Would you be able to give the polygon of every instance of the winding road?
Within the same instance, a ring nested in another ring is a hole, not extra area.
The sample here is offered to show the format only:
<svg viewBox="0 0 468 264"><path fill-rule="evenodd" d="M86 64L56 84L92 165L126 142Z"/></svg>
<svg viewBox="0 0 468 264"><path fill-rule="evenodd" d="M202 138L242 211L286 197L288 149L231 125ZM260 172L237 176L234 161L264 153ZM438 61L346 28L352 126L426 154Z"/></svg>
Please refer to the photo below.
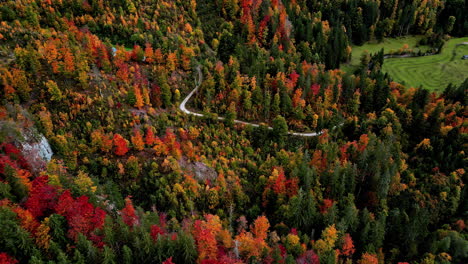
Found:
<svg viewBox="0 0 468 264"><path fill-rule="evenodd" d="M186 106L187 103L194 94L198 91L199 87L202 83L203 77L200 66L198 65L196 69L198 73L198 80L194 81L196 82L196 86L185 98L181 103L179 107L180 110L185 113L189 115L195 115L193 116L203 117L204 115L200 113L194 112L187 109ZM288 134L289 135L304 137L313 137L321 135L324 131L323 130L318 132L303 133L290 131ZM234 120L233 122L235 123L249 125L255 127L259 127L259 124L252 123L239 120ZM220 120L225 120L225 118L223 117L219 117L218 115L217 119ZM268 127L268 129L272 130L273 128L272 127ZM336 128L336 126L332 128L332 129Z"/></svg>

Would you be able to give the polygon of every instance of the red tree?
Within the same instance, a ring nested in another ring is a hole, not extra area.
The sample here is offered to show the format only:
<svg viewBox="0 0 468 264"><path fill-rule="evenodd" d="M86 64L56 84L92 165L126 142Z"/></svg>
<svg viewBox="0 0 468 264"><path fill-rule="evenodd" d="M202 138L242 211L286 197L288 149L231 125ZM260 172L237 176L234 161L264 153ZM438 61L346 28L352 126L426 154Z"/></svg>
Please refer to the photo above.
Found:
<svg viewBox="0 0 468 264"><path fill-rule="evenodd" d="M327 212L329 208L331 208L333 205L334 201L330 199L325 199L323 200L323 204L324 205L320 206L320 212L323 214Z"/></svg>
<svg viewBox="0 0 468 264"><path fill-rule="evenodd" d="M161 263L164 264L174 264L176 263L172 262L172 257L171 257L167 259L163 262Z"/></svg>
<svg viewBox="0 0 468 264"><path fill-rule="evenodd" d="M312 250L309 250L305 252L301 256L296 259L296 263L301 264L318 264L320 263L318 255Z"/></svg>
<svg viewBox="0 0 468 264"><path fill-rule="evenodd" d="M343 243L342 247L341 254L347 257L351 257L355 250L352 238L351 237L348 233L346 233L344 238L342 239L344 240Z"/></svg>
<svg viewBox="0 0 468 264"><path fill-rule="evenodd" d="M154 241L156 241L160 235L164 235L165 234L165 230L159 226L157 225L152 225L150 230L150 234Z"/></svg>
<svg viewBox="0 0 468 264"><path fill-rule="evenodd" d="M128 148L127 141L119 134L115 134L113 140L115 148L115 149L114 153L119 156L121 156L125 155L128 151L129 150Z"/></svg>
<svg viewBox="0 0 468 264"><path fill-rule="evenodd" d="M207 259L215 259L217 255L217 242L214 235L212 231L205 226L201 220L196 220L194 226L193 233L199 255L199 261Z"/></svg>
<svg viewBox="0 0 468 264"><path fill-rule="evenodd" d="M79 197L76 199L73 198L69 190L65 190L59 198L55 209L57 213L63 215L67 219L69 227L68 234L70 238L76 240L79 233L81 233L98 244L100 243L100 239L94 233L95 230L103 227L106 214L101 208L95 207L88 201L88 197L84 196Z"/></svg>
<svg viewBox="0 0 468 264"><path fill-rule="evenodd" d="M131 200L129 196L125 200L125 206L120 212L124 223L131 227L132 227L139 224L139 219L137 215L135 214L135 210L134 208Z"/></svg>
<svg viewBox="0 0 468 264"><path fill-rule="evenodd" d="M153 130L152 131L151 127L148 127L146 131L145 142L149 147L153 146L155 140L155 136Z"/></svg>
<svg viewBox="0 0 468 264"><path fill-rule="evenodd" d="M38 217L42 216L49 210L55 208L57 197L56 189L48 184L48 176L44 175L36 178L32 182L32 187L30 191L28 199L25 203L25 207L29 210L34 217Z"/></svg>
<svg viewBox="0 0 468 264"><path fill-rule="evenodd" d="M18 263L18 261L12 257L11 257L6 253L2 252L1 254L0 252L0 264L14 264Z"/></svg>
<svg viewBox="0 0 468 264"><path fill-rule="evenodd" d="M286 178L284 172L284 171L282 168L278 167L278 175L273 185L273 189L276 194L285 194L286 192Z"/></svg>

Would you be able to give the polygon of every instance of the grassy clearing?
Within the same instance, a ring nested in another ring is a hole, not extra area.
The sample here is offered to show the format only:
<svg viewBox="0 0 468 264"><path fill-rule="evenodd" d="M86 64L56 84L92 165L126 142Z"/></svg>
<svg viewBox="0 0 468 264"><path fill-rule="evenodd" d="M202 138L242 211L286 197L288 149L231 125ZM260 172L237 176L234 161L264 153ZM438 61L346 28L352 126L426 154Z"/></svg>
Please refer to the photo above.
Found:
<svg viewBox="0 0 468 264"><path fill-rule="evenodd" d="M409 48L416 52L420 50L425 51L430 48L427 46L421 46L418 44L422 37L423 36L405 36L407 37L393 38L388 38L384 39L381 43L367 43L361 46L352 46L352 54L351 61L346 64L342 64L341 67L344 71L351 71L357 67L360 63L360 59L362 54L366 51L370 54L379 52L383 47L386 54L392 52L397 51L407 44Z"/></svg>
<svg viewBox="0 0 468 264"><path fill-rule="evenodd" d="M468 45L456 45L464 42L468 42L468 37L456 38L450 40L445 44L441 54L431 56L407 58L390 58L385 60L382 70L387 73L396 81L404 84L409 87L423 87L432 91L436 91L440 92L444 90L446 86L450 83L457 85L463 82L468 76L468 60L462 60L461 57L468 54Z"/></svg>

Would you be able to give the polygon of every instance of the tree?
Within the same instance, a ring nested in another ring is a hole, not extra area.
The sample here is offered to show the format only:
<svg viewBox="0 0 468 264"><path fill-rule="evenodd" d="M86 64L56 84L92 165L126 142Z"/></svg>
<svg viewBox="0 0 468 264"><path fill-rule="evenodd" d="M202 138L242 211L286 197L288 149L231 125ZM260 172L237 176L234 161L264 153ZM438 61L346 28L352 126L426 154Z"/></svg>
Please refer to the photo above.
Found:
<svg viewBox="0 0 468 264"><path fill-rule="evenodd" d="M284 141L286 137L288 134L288 126L286 122L285 118L280 115L278 115L273 121L273 130L272 132L273 136L277 141L280 145L281 148L284 144Z"/></svg>
<svg viewBox="0 0 468 264"><path fill-rule="evenodd" d="M351 237L347 232L343 238L343 243L341 251L341 254L349 258L351 258L355 251L355 250L352 238Z"/></svg>
<svg viewBox="0 0 468 264"><path fill-rule="evenodd" d="M236 110L235 103L233 102L231 102L227 111L226 115L226 119L225 119L228 126L231 127L234 125L234 121L236 118Z"/></svg>
<svg viewBox="0 0 468 264"><path fill-rule="evenodd" d="M133 135L131 138L131 142L134 148L135 149L139 151L143 151L145 142L144 144L143 138L141 134L140 129L134 129L133 134Z"/></svg>
<svg viewBox="0 0 468 264"><path fill-rule="evenodd" d="M213 230L207 227L204 221L198 220L194 224L193 231L193 235L196 242L197 247L199 255L197 260L201 261L205 259L216 259L217 248L217 244Z"/></svg>
<svg viewBox="0 0 468 264"><path fill-rule="evenodd" d="M447 33L451 33L454 27L456 19L456 17L452 16L451 15L448 19L447 28L446 26L446 31Z"/></svg>
<svg viewBox="0 0 468 264"><path fill-rule="evenodd" d="M314 246L318 253L321 255L333 249L338 238L338 230L336 229L334 224L330 226L329 226L322 232L321 239L317 240Z"/></svg>
<svg viewBox="0 0 468 264"><path fill-rule="evenodd" d="M104 245L103 250L103 264L116 264L116 257L114 252L113 249L106 245Z"/></svg>
<svg viewBox="0 0 468 264"><path fill-rule="evenodd" d="M49 233L50 229L49 225L48 227L49 219L47 216L38 227L36 230L35 234L36 240L36 245L37 243L39 247L45 249L45 250L49 249L51 237Z"/></svg>
<svg viewBox="0 0 468 264"><path fill-rule="evenodd" d="M136 108L140 109L144 106L144 102L142 94L140 88L139 88L136 86L134 86L135 102L134 107L138 107Z"/></svg>
<svg viewBox="0 0 468 264"><path fill-rule="evenodd" d="M122 219L124 223L131 227L138 225L139 225L139 219L137 215L135 214L135 210L134 208L131 200L129 196L125 200L125 206L120 212Z"/></svg>
<svg viewBox="0 0 468 264"><path fill-rule="evenodd" d="M152 47L150 43L146 43L144 52L145 60L145 61L149 63L153 63L155 60L154 52Z"/></svg>
<svg viewBox="0 0 468 264"><path fill-rule="evenodd" d="M56 201L57 196L56 189L48 184L48 176L41 176L36 178L32 182L32 187L30 191L29 196L25 203L25 207L29 210L34 217L41 217L53 208L55 207Z"/></svg>
<svg viewBox="0 0 468 264"><path fill-rule="evenodd" d="M277 93L274 95L273 102L271 108L272 113L275 117L276 116L280 113L280 106L281 102L279 93Z"/></svg>
<svg viewBox="0 0 468 264"><path fill-rule="evenodd" d="M74 181L74 182L78 187L82 194L90 193L94 193L97 189L92 180L88 175L88 174L80 170L77 176Z"/></svg>
<svg viewBox="0 0 468 264"><path fill-rule="evenodd" d="M164 56L160 48L159 48L155 50L154 55L155 59L158 64L163 64L165 63L164 58Z"/></svg>
<svg viewBox="0 0 468 264"><path fill-rule="evenodd" d="M172 96L172 92L170 87L165 77L161 77L159 83L161 88L161 92L162 102L165 108L169 108L172 104L171 103Z"/></svg>
<svg viewBox="0 0 468 264"><path fill-rule="evenodd" d="M85 196L81 196L75 199L71 195L70 190L66 190L59 196L55 211L64 216L67 220L69 226L68 235L73 240L78 240L79 234L82 234L88 238L90 238L96 243L100 242L100 238L94 235L95 230L103 227L106 214L105 211L98 207L94 207L88 200L90 199Z"/></svg>
<svg viewBox="0 0 468 264"><path fill-rule="evenodd" d="M172 52L167 55L166 68L167 68L169 72L173 72L176 69L177 65L177 56L175 52Z"/></svg>
<svg viewBox="0 0 468 264"><path fill-rule="evenodd" d="M304 254L300 256L300 257L296 259L296 263L299 264L320 264L320 261L318 256L313 250L309 250L305 252L304 253Z"/></svg>
<svg viewBox="0 0 468 264"><path fill-rule="evenodd" d="M114 147L115 147L114 153L119 156L121 156L125 155L128 151L129 150L127 145L128 145L126 140L119 134L115 134L113 138Z"/></svg>
<svg viewBox="0 0 468 264"><path fill-rule="evenodd" d="M371 254L366 252L366 253L363 254L361 258L358 262L358 264L378 264L379 262L377 256L375 254Z"/></svg>
<svg viewBox="0 0 468 264"><path fill-rule="evenodd" d="M11 72L12 81L13 83L12 84L16 89L21 98L25 101L26 101L30 98L30 94L32 90L30 86L29 85L27 77L26 72L22 70L14 68ZM7 89L6 86L5 89Z"/></svg>
<svg viewBox="0 0 468 264"><path fill-rule="evenodd" d="M151 126L148 126L146 130L145 142L148 147L152 147L154 144L155 140L155 136L153 130Z"/></svg>
<svg viewBox="0 0 468 264"><path fill-rule="evenodd" d="M75 66L74 57L72 53L69 48L65 47L61 49L61 51L63 58L64 63L63 64L63 70L67 75L71 75L75 70Z"/></svg>
<svg viewBox="0 0 468 264"><path fill-rule="evenodd" d="M301 188L296 196L291 198L290 203L289 209L288 218L291 222L293 227L297 228L302 231L306 234L311 234L313 229L314 225L317 221L319 214L317 211L317 207L316 202L310 191L305 191ZM305 190L310 190L310 188L305 188Z"/></svg>
<svg viewBox="0 0 468 264"><path fill-rule="evenodd" d="M132 250L126 245L125 244L122 248L123 254L123 263L125 264L129 264L133 263L133 258L132 254L133 254Z"/></svg>
<svg viewBox="0 0 468 264"><path fill-rule="evenodd" d="M2 252L1 254L0 252L0 264L15 264L19 262L14 258L10 256L6 253Z"/></svg>
<svg viewBox="0 0 468 264"><path fill-rule="evenodd" d="M51 96L51 100L59 102L60 101L63 99L62 93L55 81L51 80L50 80L45 83L45 84L49 93Z"/></svg>
<svg viewBox="0 0 468 264"><path fill-rule="evenodd" d="M132 106L136 105L136 98L135 89L131 88L133 89L131 89L127 92L127 96L126 100L128 104Z"/></svg>
<svg viewBox="0 0 468 264"><path fill-rule="evenodd" d="M223 63L227 63L234 52L235 47L237 43L237 39L230 34L227 30L224 30L222 34L221 35L219 43L217 52L218 56Z"/></svg>
<svg viewBox="0 0 468 264"><path fill-rule="evenodd" d="M267 218L264 216L259 216L254 222L254 224L252 228L252 232L256 238L262 241L266 239L267 238L268 230L270 226L270 225Z"/></svg>
<svg viewBox="0 0 468 264"><path fill-rule="evenodd" d="M171 257L167 259L163 262L161 263L164 264L174 264L176 263L172 262L172 258L174 257Z"/></svg>

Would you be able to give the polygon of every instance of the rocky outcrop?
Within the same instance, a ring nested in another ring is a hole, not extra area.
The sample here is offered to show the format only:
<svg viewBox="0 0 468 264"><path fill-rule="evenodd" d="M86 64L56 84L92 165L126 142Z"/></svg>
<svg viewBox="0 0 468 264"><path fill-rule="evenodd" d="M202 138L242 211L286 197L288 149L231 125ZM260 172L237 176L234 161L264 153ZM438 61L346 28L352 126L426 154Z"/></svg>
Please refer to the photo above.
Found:
<svg viewBox="0 0 468 264"><path fill-rule="evenodd" d="M216 179L218 175L216 171L212 168L201 162L196 161L194 162L189 161L187 158L184 157L179 160L179 164L181 168L185 170L187 173L192 174L194 178L198 181L203 182L207 182L205 181L209 180L211 181Z"/></svg>

